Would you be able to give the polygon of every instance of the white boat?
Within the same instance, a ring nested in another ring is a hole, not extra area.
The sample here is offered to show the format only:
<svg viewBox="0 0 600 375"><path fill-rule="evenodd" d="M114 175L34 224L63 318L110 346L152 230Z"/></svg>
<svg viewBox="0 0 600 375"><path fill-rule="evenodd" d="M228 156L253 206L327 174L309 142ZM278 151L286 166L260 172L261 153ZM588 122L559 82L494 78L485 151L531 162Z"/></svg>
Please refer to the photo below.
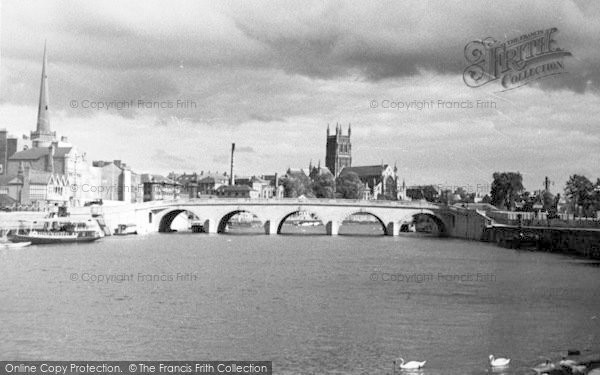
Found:
<svg viewBox="0 0 600 375"><path fill-rule="evenodd" d="M116 227L114 235L124 235L137 234L136 224L119 224L117 228Z"/></svg>
<svg viewBox="0 0 600 375"><path fill-rule="evenodd" d="M12 236L11 241L20 243L27 242L31 244L49 244L60 243L89 242L99 240L103 235L97 222L91 218L86 220L84 219L75 219L67 217L61 217L59 218L54 218L37 220L30 223L28 229L20 229L18 233Z"/></svg>

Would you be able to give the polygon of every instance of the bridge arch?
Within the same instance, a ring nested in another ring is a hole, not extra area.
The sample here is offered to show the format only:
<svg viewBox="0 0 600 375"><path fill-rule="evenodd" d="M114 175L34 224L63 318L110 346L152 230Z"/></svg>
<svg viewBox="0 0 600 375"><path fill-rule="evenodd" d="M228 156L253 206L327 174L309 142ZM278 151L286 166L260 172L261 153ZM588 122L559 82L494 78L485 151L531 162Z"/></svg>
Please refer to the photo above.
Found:
<svg viewBox="0 0 600 375"><path fill-rule="evenodd" d="M312 218L318 219L324 225L326 224L326 220L323 217L323 215L319 214L313 210L301 208L302 209L297 209L284 215L284 216L278 219L277 229L276 233L280 235L284 224L287 219L296 214L303 212L310 214Z"/></svg>
<svg viewBox="0 0 600 375"><path fill-rule="evenodd" d="M444 236L448 235L449 228L445 221L442 218L432 211L428 210L423 210L423 211L412 214L413 221L417 219L418 216L422 216L426 217L434 222L438 229L438 236Z"/></svg>
<svg viewBox="0 0 600 375"><path fill-rule="evenodd" d="M228 222L236 215L242 213L247 213L251 214L256 218L257 218L262 222L264 221L257 215L253 212L247 209L242 208L238 208L236 209L231 211L222 216L218 223L217 228L217 233L226 233L227 225Z"/></svg>
<svg viewBox="0 0 600 375"><path fill-rule="evenodd" d="M171 210L167 210L160 216L160 220L158 224L158 231L162 233L171 232L171 225L177 216L178 216L182 213L187 212L194 215L196 214L188 209L176 208ZM157 216L159 215L154 215Z"/></svg>
<svg viewBox="0 0 600 375"><path fill-rule="evenodd" d="M378 215L368 211L353 211L342 218L339 223L340 227L344 225L342 223L352 216L355 215L367 215L375 218L376 220L380 225L383 231L383 235L388 235L388 228L386 222L379 216Z"/></svg>

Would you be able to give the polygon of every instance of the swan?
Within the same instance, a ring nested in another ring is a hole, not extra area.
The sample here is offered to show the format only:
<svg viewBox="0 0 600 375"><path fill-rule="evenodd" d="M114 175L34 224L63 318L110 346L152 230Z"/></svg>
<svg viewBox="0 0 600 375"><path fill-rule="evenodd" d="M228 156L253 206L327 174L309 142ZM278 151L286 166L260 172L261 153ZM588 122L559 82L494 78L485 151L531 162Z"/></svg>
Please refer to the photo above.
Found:
<svg viewBox="0 0 600 375"><path fill-rule="evenodd" d="M564 357L562 357L562 359L559 363L559 365L569 367L577 365L577 362L573 360L569 359L567 359Z"/></svg>
<svg viewBox="0 0 600 375"><path fill-rule="evenodd" d="M493 367L504 367L509 365L510 359L506 358L496 358L492 355L489 356L490 364Z"/></svg>
<svg viewBox="0 0 600 375"><path fill-rule="evenodd" d="M399 367L402 369L410 370L419 369L423 367L425 365L426 361L418 362L420 361L410 361L405 363L403 358L399 358L394 361L395 364L399 359L401 363L400 363Z"/></svg>
<svg viewBox="0 0 600 375"><path fill-rule="evenodd" d="M545 362L541 363L536 366L532 368L536 373L540 374L553 370L555 367L554 363L553 363L548 359L546 359Z"/></svg>

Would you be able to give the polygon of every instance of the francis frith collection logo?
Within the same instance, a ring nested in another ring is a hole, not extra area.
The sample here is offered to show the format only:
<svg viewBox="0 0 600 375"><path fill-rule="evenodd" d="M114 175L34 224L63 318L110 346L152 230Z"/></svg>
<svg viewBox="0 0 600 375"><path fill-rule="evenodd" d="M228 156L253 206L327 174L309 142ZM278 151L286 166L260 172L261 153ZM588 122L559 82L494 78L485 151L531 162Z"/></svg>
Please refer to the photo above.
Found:
<svg viewBox="0 0 600 375"><path fill-rule="evenodd" d="M479 87L498 79L504 91L519 87L538 79L560 74L566 72L563 60L565 56L571 56L571 53L558 47L554 37L559 29L553 27L548 29L535 31L503 42L499 42L490 37L483 40L472 41L465 46L465 57L470 65L464 70L463 77L465 84L471 87Z"/></svg>

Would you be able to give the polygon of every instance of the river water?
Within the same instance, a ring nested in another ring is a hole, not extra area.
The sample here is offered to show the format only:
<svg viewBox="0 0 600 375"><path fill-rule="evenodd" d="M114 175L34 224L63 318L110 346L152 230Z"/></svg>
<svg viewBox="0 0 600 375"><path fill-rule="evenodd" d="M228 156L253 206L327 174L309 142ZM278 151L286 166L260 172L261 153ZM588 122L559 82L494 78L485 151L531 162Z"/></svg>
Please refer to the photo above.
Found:
<svg viewBox="0 0 600 375"><path fill-rule="evenodd" d="M560 255L509 250L485 243L406 234L398 237L371 236L267 235L216 235L175 233L109 238L85 245L39 246L0 252L0 352L3 360L271 360L276 374L391 374L392 359L428 360L422 374L486 374L488 354L513 358L507 373L521 373L524 368L540 362L539 356L558 358L565 349L600 350L600 268L594 264Z"/></svg>

